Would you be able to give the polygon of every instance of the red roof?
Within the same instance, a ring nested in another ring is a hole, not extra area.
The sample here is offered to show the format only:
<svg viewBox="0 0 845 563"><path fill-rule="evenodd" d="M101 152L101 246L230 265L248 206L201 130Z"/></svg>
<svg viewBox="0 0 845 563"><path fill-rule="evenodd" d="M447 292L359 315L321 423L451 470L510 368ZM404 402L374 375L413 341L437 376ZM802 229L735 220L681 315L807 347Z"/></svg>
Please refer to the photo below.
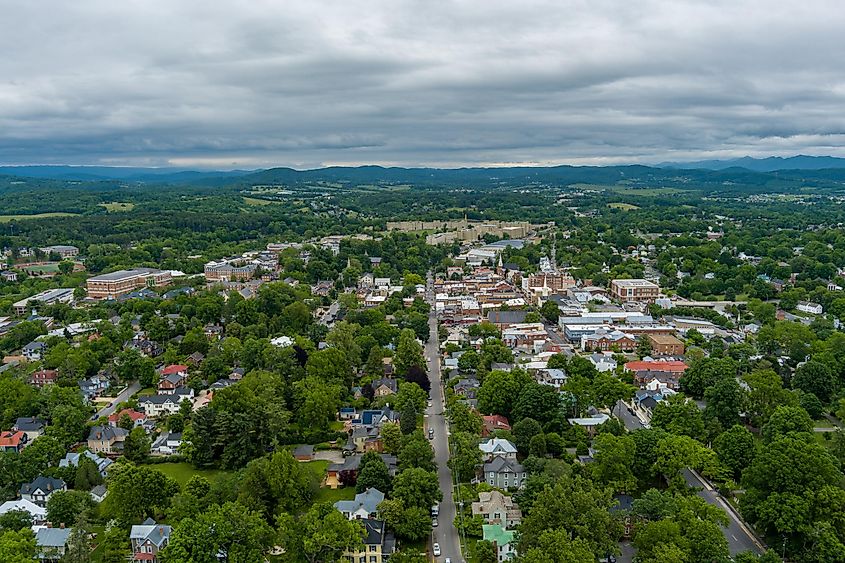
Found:
<svg viewBox="0 0 845 563"><path fill-rule="evenodd" d="M490 415L486 416L483 416L483 421L486 427L490 429L510 429L508 419L501 415Z"/></svg>
<svg viewBox="0 0 845 563"><path fill-rule="evenodd" d="M138 420L146 418L146 415L132 409L124 409L118 413L117 412L112 414L108 417L109 422L118 422L121 417L125 414L134 422Z"/></svg>
<svg viewBox="0 0 845 563"><path fill-rule="evenodd" d="M11 431L2 431L0 434L0 447L6 448L9 447L19 447L25 435L24 431L19 431L15 432Z"/></svg>
<svg viewBox="0 0 845 563"><path fill-rule="evenodd" d="M624 366L626 370L635 372L644 371L683 373L688 367L683 361L633 361L625 364Z"/></svg>
<svg viewBox="0 0 845 563"><path fill-rule="evenodd" d="M165 367L162 371L162 375L167 375L180 373L188 371L188 366L184 365L172 365Z"/></svg>

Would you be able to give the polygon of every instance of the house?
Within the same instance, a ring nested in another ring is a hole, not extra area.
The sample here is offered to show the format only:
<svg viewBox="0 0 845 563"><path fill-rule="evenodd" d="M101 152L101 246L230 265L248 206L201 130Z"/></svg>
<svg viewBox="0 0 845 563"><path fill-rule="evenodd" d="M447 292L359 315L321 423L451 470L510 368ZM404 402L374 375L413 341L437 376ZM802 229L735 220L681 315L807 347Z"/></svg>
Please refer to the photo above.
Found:
<svg viewBox="0 0 845 563"><path fill-rule="evenodd" d="M147 422L147 417L145 414L129 408L121 410L122 411L113 413L108 417L108 424L113 427L117 427L121 419L125 414L132 422L134 427L142 426L143 424Z"/></svg>
<svg viewBox="0 0 845 563"><path fill-rule="evenodd" d="M684 362L675 360L669 361L652 361L632 361L624 364L624 369L629 372L633 373L635 382L642 386L654 379L658 379L672 389L677 389L679 386L679 380L688 367Z"/></svg>
<svg viewBox="0 0 845 563"><path fill-rule="evenodd" d="M148 418L156 418L162 415L168 415L178 413L180 409L180 405L183 400L191 400L192 396L178 394L175 392L172 394L164 394L141 397L138 401L138 405L144 412Z"/></svg>
<svg viewBox="0 0 845 563"><path fill-rule="evenodd" d="M106 477L108 467L114 462L110 459L105 457L101 457L88 450L86 450L80 453L69 452L65 456L59 463L59 467L67 467L69 466L78 467L81 457L86 457L91 460L96 464L98 470L102 477Z"/></svg>
<svg viewBox="0 0 845 563"><path fill-rule="evenodd" d="M46 421L36 417L21 417L16 420L12 430L25 432L27 438L27 443L31 443L36 438L44 434L46 426Z"/></svg>
<svg viewBox="0 0 845 563"><path fill-rule="evenodd" d="M27 444L28 438L26 433L22 431L2 431L0 434L0 452L6 452L19 453Z"/></svg>
<svg viewBox="0 0 845 563"><path fill-rule="evenodd" d="M103 502L108 493L107 487L103 483L92 488L89 492L91 497L94 502L99 503Z"/></svg>
<svg viewBox="0 0 845 563"><path fill-rule="evenodd" d="M31 482L21 485L19 492L21 499L29 501L40 506L46 506L47 502L52 494L57 491L67 491L66 483L61 479L39 476Z"/></svg>
<svg viewBox="0 0 845 563"><path fill-rule="evenodd" d="M196 351L190 355L186 359L186 363L194 366L198 366L205 360L205 355L198 351Z"/></svg>
<svg viewBox="0 0 845 563"><path fill-rule="evenodd" d="M522 465L517 462L515 458L508 458L499 456L495 456L483 465L483 470L484 480L491 486L503 489L514 488L519 488L527 478L527 474Z"/></svg>
<svg viewBox="0 0 845 563"><path fill-rule="evenodd" d="M564 370L553 368L542 368L537 371L536 377L539 383L560 389L567 381L567 376Z"/></svg>
<svg viewBox="0 0 845 563"><path fill-rule="evenodd" d="M78 384L83 397L90 402L92 400L110 387L110 381L108 372L101 372L86 379L79 380Z"/></svg>
<svg viewBox="0 0 845 563"><path fill-rule="evenodd" d="M29 361L40 361L46 351L47 347L44 342L34 341L23 347L22 352L24 357Z"/></svg>
<svg viewBox="0 0 845 563"><path fill-rule="evenodd" d="M497 490L492 491L483 491L479 493L479 501L472 503L471 508L473 516L480 515L486 524L494 524L501 525L508 529L514 528L520 524L521 520L522 514L519 508L510 497Z"/></svg>
<svg viewBox="0 0 845 563"><path fill-rule="evenodd" d="M589 417L569 418L568 421L571 425L577 425L586 429L589 436L594 436L598 426L608 421L611 418L606 414L601 413L595 416Z"/></svg>
<svg viewBox="0 0 845 563"><path fill-rule="evenodd" d="M0 279L7 282L17 282L17 273L13 271L8 270L0 272Z"/></svg>
<svg viewBox="0 0 845 563"><path fill-rule="evenodd" d="M482 436L488 436L498 430L510 431L511 429L507 418L501 415L491 415L487 416L482 416L483 425Z"/></svg>
<svg viewBox="0 0 845 563"><path fill-rule="evenodd" d="M517 455L517 449L515 445L506 439L498 438L494 438L483 441L479 444L479 448L487 460L491 459L495 456L507 459L511 459L515 460Z"/></svg>
<svg viewBox="0 0 845 563"><path fill-rule="evenodd" d="M348 551L344 553L344 559L352 563L384 563L392 554L395 548L395 539L392 533L388 531L384 522L379 520L371 519L363 519L358 521L362 524L364 530L363 545L359 551Z"/></svg>
<svg viewBox="0 0 845 563"><path fill-rule="evenodd" d="M206 337L210 340L219 340L223 337L224 329L221 325L213 324L209 324L204 327L204 333Z"/></svg>
<svg viewBox="0 0 845 563"><path fill-rule="evenodd" d="M344 458L343 463L335 463L328 466L326 478L324 485L332 489L336 489L344 485L344 474L356 476L363 454L357 453ZM396 456L385 454L380 454L380 456L387 466L390 476L395 476L397 469L397 460Z"/></svg>
<svg viewBox="0 0 845 563"><path fill-rule="evenodd" d="M40 506L28 500L19 499L4 502L0 507L0 516L4 515L8 512L13 511L23 511L29 514L33 525L42 525L46 520L47 512L46 507Z"/></svg>
<svg viewBox="0 0 845 563"><path fill-rule="evenodd" d="M503 525L491 524L485 524L482 526L483 536L483 540L488 541L492 543L497 554L497 559L500 563L514 558L516 553L514 546L514 531L506 530Z"/></svg>
<svg viewBox="0 0 845 563"><path fill-rule="evenodd" d="M335 508L342 513L348 520L358 520L374 518L378 515L378 506L385 498L385 494L374 488L368 488L362 493L355 494L354 500L342 500L334 503Z"/></svg>
<svg viewBox="0 0 845 563"><path fill-rule="evenodd" d="M98 426L91 427L87 441L89 450L96 453L101 452L107 454L117 454L122 452L125 440L129 432L123 428L108 426Z"/></svg>
<svg viewBox="0 0 845 563"><path fill-rule="evenodd" d="M177 388L182 386L187 382L188 374L188 365L171 365L164 368L161 372L161 378L158 384L158 394L172 394Z"/></svg>
<svg viewBox="0 0 845 563"><path fill-rule="evenodd" d="M397 381L394 379L385 377L375 380L371 383L371 387L373 390L373 394L374 398L378 398L388 396L396 393L398 388Z"/></svg>
<svg viewBox="0 0 845 563"><path fill-rule="evenodd" d="M32 385L40 388L46 385L54 384L58 378L58 373L56 370L42 369L32 373L30 377L30 382Z"/></svg>
<svg viewBox="0 0 845 563"><path fill-rule="evenodd" d="M130 539L132 551L132 557L131 561L141 561L151 563L159 563L158 553L167 546L172 532L171 526L162 524L158 524L150 517L140 525L133 525L130 532Z"/></svg>
<svg viewBox="0 0 845 563"><path fill-rule="evenodd" d="M40 561L57 562L63 558L72 529L45 527L37 530L35 540L38 553L37 557Z"/></svg>
<svg viewBox="0 0 845 563"><path fill-rule="evenodd" d="M800 311L812 314L819 315L823 314L823 306L820 304L806 301L802 301L797 303L796 309Z"/></svg>
<svg viewBox="0 0 845 563"><path fill-rule="evenodd" d="M617 363L615 359L613 359L612 355L599 353L594 353L586 357L595 367L598 372L613 372L617 367Z"/></svg>
<svg viewBox="0 0 845 563"><path fill-rule="evenodd" d="M293 454L294 458L298 461L306 462L314 460L314 445L301 445L294 448Z"/></svg>

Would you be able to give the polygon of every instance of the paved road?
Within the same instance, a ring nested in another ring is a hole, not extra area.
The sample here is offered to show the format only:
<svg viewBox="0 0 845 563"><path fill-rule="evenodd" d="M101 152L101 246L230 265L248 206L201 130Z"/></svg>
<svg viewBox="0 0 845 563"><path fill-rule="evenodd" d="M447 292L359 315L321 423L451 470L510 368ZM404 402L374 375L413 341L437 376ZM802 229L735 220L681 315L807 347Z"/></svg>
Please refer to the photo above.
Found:
<svg viewBox="0 0 845 563"><path fill-rule="evenodd" d="M115 410L118 404L127 400L141 389L141 385L137 381L134 382L125 389L111 402L111 406L106 406L96 413L96 418L106 417L112 414Z"/></svg>
<svg viewBox="0 0 845 563"><path fill-rule="evenodd" d="M638 430L644 428L644 426L637 416L633 414L628 410L628 406L621 400L619 400L614 410L614 414L621 420L628 431Z"/></svg>
<svg viewBox="0 0 845 563"><path fill-rule="evenodd" d="M439 355L437 323L433 305L434 301L432 280L429 275L427 297L432 305L429 322L431 332L429 341L425 347L425 354L428 364L428 371L431 384L431 397L432 407L426 410L426 426L434 430L433 443L439 484L443 495L443 500L440 504L438 520L439 526L433 529L433 542L440 544L441 556L435 560L444 561L448 557L454 563L462 561L458 530L453 526L456 515L456 506L452 496L453 484L452 473L447 464L449 458L448 429L444 412L444 394L441 377Z"/></svg>
<svg viewBox="0 0 845 563"><path fill-rule="evenodd" d="M728 505L715 490L696 473L687 469L683 471L684 478L689 486L700 489L698 493L707 503L721 508L727 513L729 520L728 526L722 528L724 535L728 542L730 553L733 556L741 552L750 550L757 554L763 553L763 549L739 517Z"/></svg>

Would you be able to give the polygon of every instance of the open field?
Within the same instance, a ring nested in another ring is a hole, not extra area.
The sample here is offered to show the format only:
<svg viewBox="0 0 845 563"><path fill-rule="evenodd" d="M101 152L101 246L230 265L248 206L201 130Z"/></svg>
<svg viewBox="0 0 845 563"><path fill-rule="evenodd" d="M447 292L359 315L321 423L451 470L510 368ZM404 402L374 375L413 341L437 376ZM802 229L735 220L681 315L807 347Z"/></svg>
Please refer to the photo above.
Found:
<svg viewBox="0 0 845 563"><path fill-rule="evenodd" d="M171 463L151 464L147 467L157 470L178 482L182 487L193 475L201 475L213 482L229 472L229 471L217 469L197 469L188 463L182 462L180 463Z"/></svg>
<svg viewBox="0 0 845 563"><path fill-rule="evenodd" d="M76 216L76 213L56 212L51 212L49 213L44 213L28 215L0 215L0 223L6 223L12 221L16 221L40 219L62 217Z"/></svg>
<svg viewBox="0 0 845 563"><path fill-rule="evenodd" d="M127 202L112 202L108 203L100 203L99 206L103 207L109 212L123 212L130 211L135 208L135 204Z"/></svg>
<svg viewBox="0 0 845 563"><path fill-rule="evenodd" d="M611 203L607 204L608 207L614 209L618 209L626 211L630 210L641 209L637 206L632 204L617 202L615 203Z"/></svg>
<svg viewBox="0 0 845 563"><path fill-rule="evenodd" d="M244 202L248 205L255 206L261 206L270 205L277 202L262 199L247 197L243 197Z"/></svg>

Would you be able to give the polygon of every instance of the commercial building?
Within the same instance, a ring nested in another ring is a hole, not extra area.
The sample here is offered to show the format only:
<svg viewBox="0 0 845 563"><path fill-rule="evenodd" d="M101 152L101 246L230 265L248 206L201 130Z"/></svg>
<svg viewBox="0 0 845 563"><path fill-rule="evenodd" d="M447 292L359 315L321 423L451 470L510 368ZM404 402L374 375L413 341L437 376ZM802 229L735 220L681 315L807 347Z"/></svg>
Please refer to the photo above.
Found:
<svg viewBox="0 0 845 563"><path fill-rule="evenodd" d="M42 252L48 255L57 254L63 259L69 258L79 255L79 248L68 245L54 245L40 248Z"/></svg>
<svg viewBox="0 0 845 563"><path fill-rule="evenodd" d="M130 293L140 288L149 287L164 287L171 283L171 272L148 268L137 268L130 270L122 270L92 277L87 280L87 286L88 296L95 299L114 299L124 294Z"/></svg>
<svg viewBox="0 0 845 563"><path fill-rule="evenodd" d="M612 296L621 301L626 302L644 302L651 303L655 301L659 295L660 289L658 285L645 279L617 279L611 281L610 292Z"/></svg>
<svg viewBox="0 0 845 563"><path fill-rule="evenodd" d="M213 261L205 264L204 273L206 280L211 282L220 281L247 281L254 277L258 267L252 263L239 263L235 261L225 261Z"/></svg>
<svg viewBox="0 0 845 563"><path fill-rule="evenodd" d="M649 334L649 335L644 336L650 340L652 351L652 355L677 356L683 355L685 351L685 347L683 342L674 336L670 335Z"/></svg>
<svg viewBox="0 0 845 563"><path fill-rule="evenodd" d="M31 306L35 304L40 305L51 305L57 303L71 303L73 299L74 290L70 288L60 288L45 291L18 301L13 304L13 310L18 315L23 315L28 313Z"/></svg>

